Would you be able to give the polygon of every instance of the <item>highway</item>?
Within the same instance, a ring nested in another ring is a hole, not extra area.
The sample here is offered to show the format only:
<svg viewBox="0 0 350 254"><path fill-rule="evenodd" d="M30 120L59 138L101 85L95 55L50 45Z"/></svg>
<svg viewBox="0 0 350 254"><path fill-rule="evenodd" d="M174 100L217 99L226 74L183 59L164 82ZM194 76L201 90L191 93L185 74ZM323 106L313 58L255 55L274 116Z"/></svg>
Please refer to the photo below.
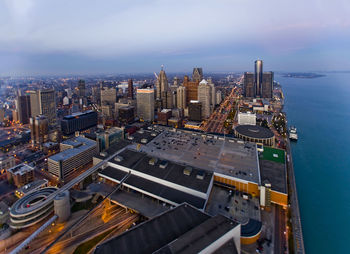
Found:
<svg viewBox="0 0 350 254"><path fill-rule="evenodd" d="M291 148L289 139L287 137L286 141L287 161L287 171L289 182L290 187L291 189L289 195L291 214L292 225L294 245L294 249L295 253L300 254L304 254L305 252L303 237L300 215L300 213L298 200L297 189L295 179L294 169L293 164Z"/></svg>

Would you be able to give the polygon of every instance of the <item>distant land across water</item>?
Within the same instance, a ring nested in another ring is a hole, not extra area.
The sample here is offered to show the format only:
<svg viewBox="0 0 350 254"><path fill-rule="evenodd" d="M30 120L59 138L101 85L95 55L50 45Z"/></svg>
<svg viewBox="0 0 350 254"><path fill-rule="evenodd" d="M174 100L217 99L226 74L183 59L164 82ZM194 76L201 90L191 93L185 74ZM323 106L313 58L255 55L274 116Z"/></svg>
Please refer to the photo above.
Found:
<svg viewBox="0 0 350 254"><path fill-rule="evenodd" d="M282 77L289 78L303 78L308 79L324 77L327 76L323 74L311 73L284 73L283 72Z"/></svg>

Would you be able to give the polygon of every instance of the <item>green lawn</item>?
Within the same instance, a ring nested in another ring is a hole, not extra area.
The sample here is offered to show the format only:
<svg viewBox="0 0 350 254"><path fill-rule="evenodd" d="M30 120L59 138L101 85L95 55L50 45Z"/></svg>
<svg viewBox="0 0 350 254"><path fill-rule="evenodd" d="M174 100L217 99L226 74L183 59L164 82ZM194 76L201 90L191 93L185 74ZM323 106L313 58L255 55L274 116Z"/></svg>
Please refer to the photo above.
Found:
<svg viewBox="0 0 350 254"><path fill-rule="evenodd" d="M280 149L270 148L272 147L265 147L264 145L264 152L260 155L260 159L265 160L274 161L280 163L285 163L285 151Z"/></svg>

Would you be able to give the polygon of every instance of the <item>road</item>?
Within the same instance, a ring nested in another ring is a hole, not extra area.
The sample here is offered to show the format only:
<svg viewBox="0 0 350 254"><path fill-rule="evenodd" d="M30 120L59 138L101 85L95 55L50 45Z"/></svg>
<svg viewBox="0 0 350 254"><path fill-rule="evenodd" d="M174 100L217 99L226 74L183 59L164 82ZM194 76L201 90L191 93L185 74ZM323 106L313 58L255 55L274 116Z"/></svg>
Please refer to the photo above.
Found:
<svg viewBox="0 0 350 254"><path fill-rule="evenodd" d="M293 163L291 150L289 138L286 141L286 149L289 159L287 159L287 172L289 181L290 189L289 196L290 204L292 225L294 245L294 249L295 253L300 254L304 254L305 252L303 237L301 222L297 191L296 185L295 178Z"/></svg>
<svg viewBox="0 0 350 254"><path fill-rule="evenodd" d="M275 205L275 231L274 229L275 234L274 253L278 254L279 253L286 253L287 240L286 229L286 216L285 211L281 206L277 205Z"/></svg>
<svg viewBox="0 0 350 254"><path fill-rule="evenodd" d="M236 104L234 104L237 94L236 95L236 90L237 89L233 88L230 93L220 105L211 115L204 123L202 127L201 125L201 130L208 132L222 133L223 134L227 132L224 127L225 120L226 120L229 113L232 109L232 107Z"/></svg>

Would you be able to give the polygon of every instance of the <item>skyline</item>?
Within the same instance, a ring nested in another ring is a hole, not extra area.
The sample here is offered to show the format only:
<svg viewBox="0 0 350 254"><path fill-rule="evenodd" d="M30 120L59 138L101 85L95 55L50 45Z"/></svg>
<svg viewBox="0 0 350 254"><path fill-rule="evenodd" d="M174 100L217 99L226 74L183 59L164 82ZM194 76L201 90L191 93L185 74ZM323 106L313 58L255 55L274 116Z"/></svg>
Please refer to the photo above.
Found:
<svg viewBox="0 0 350 254"><path fill-rule="evenodd" d="M350 3L340 0L330 3L322 3L316 0L305 2L299 0L287 3L271 0L267 3L256 1L214 1L137 1L132 3L119 1L107 1L96 3L92 1L53 1L14 0L0 2L0 34L5 35L0 37L0 75L64 74L141 73L159 71L160 65L165 64L167 72L188 72L195 66L201 66L207 72L240 72L252 70L252 62L257 59L263 59L265 63L264 70L281 71L343 71L350 70L350 64L347 60L350 56L350 51L347 46L350 42L350 19L347 15L350 11Z"/></svg>

